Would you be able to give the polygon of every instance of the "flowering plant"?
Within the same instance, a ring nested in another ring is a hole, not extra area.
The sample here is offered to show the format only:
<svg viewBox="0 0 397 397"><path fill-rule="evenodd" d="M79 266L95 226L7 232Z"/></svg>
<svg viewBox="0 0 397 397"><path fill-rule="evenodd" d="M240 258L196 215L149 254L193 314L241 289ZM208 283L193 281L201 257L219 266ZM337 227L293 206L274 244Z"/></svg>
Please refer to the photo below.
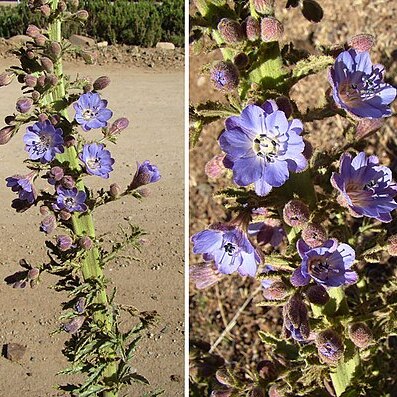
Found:
<svg viewBox="0 0 397 397"><path fill-rule="evenodd" d="M154 319L154 313L142 313L137 310L128 310L135 318L133 328L121 331L118 321L122 307L113 302L114 294L109 296L103 270L107 262L128 246L139 250L143 230L131 224L129 230L124 230L124 239L106 250L101 244L94 227L93 214L97 207L130 195L141 200L147 193L147 186L143 192L142 186L159 181L160 173L156 166L146 160L139 166L131 183L124 190L116 183L96 192L87 186L88 177L109 179L116 163L107 145L117 141L117 135L128 127L128 119L124 117L112 122L113 113L100 92L110 84L109 77L103 76L92 82L87 78L73 80L63 74L62 56L71 49L62 36L61 24L73 21L84 22L88 17L87 11L78 9L79 1L28 1L31 11L41 13L44 23L41 28L31 24L26 32L30 39L18 52L22 66L11 67L0 76L0 86L9 85L15 77L21 84L24 96L17 101L16 113L6 118L7 126L0 130L0 144L5 145L19 132L24 133L23 140L28 157L25 162L30 171L25 175L18 174L6 178L6 185L17 195L12 206L20 212L39 206L43 219L38 228L50 238L46 242L49 260L18 273L18 280L9 279L14 288L24 288L28 285L36 286L45 271L60 276L56 289L67 291L70 301L65 304L58 331L72 334L64 350L72 365L61 373L68 374L84 373L86 377L78 384L60 385L60 389L74 396L93 396L116 397L123 386L138 382L149 383L129 365L141 333ZM103 133L101 139L96 141L92 129ZM39 189L39 178L44 179L45 189ZM69 114L70 109L74 110L73 118Z"/></svg>
<svg viewBox="0 0 397 397"><path fill-rule="evenodd" d="M215 219L212 201L208 206L209 226L204 230L193 223L192 247L193 255L190 267L191 280L198 289L214 288L219 316L225 329L208 344L196 338L216 332L217 317L214 313L208 330L195 318L205 318L200 292L192 294L191 313L192 317L191 388L212 396L337 396L384 395L392 389L378 378L383 356L389 364L394 351L386 345L397 329L395 314L397 285L389 258L397 253L393 222L397 191L392 172L372 135L383 126L387 117L393 116L392 104L397 93L384 66L371 62L374 37L363 34L354 36L346 43L318 47L316 55L294 49L292 44L283 44L284 26L276 17L274 0L225 1L219 0L196 0L192 20L193 49L198 53L219 49L224 59L210 62L203 70L220 100L211 100L190 106L192 159L203 156L203 147L216 156L207 162L205 171L218 203L224 204L224 219ZM303 112L293 95L299 81L328 69L329 88L319 100L321 106ZM311 123L336 116L345 129L334 138L333 150L327 150L316 141ZM287 1L287 8L302 7L302 13L309 21L320 22L323 14L321 6L315 0ZM213 121L221 121L216 148L211 147L204 131ZM247 297L234 315L229 317L228 308L234 307L233 297ZM257 307L251 307L239 330L236 324L253 301ZM210 290L205 297L206 307L212 307ZM195 201L193 194L201 195L201 186L191 194L193 209ZM270 307L283 307L277 312Z"/></svg>

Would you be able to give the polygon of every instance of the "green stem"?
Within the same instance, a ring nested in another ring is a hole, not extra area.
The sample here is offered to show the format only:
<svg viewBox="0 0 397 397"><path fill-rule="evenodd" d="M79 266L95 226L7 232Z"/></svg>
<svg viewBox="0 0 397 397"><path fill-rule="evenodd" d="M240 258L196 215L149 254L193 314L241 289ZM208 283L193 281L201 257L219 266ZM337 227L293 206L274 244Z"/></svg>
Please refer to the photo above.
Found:
<svg viewBox="0 0 397 397"><path fill-rule="evenodd" d="M103 272L100 263L100 256L98 248L94 246L91 250L88 250L81 264L81 268L84 280L103 279ZM73 231L77 237L88 236L95 242L95 230L93 218L91 211L84 213L73 213L72 217ZM51 100L56 101L65 99L65 87L63 75L62 57L54 63L54 72L60 81L54 90ZM80 171L81 168L78 160L76 148L72 146L65 149L65 154L58 156L58 160L65 163L68 163L71 170ZM104 328L107 331L112 331L113 327L113 317L111 313L107 312L97 311L94 315L94 320L100 328ZM49 25L49 40L62 43L61 21L56 19ZM111 383L115 380L117 372L117 362L110 362L104 371L103 377L104 383ZM100 304L106 307L109 305L108 299L105 287L103 287L97 295L95 301ZM76 181L76 187L80 190L85 191L85 186L83 180ZM117 397L117 392L103 392L102 397ZM53 10L57 10L58 0L53 0L51 5ZM67 110L62 110L61 115L68 119Z"/></svg>

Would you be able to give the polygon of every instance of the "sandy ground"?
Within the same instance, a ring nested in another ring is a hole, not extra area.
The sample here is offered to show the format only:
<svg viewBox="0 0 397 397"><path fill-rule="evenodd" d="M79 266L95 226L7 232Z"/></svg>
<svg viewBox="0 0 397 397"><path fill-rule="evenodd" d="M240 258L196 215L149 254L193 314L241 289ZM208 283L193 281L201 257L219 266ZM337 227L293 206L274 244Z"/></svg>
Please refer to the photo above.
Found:
<svg viewBox="0 0 397 397"><path fill-rule="evenodd" d="M184 267L183 258L183 101L184 88L182 71L158 73L120 66L91 67L79 64L66 64L66 73L96 76L109 75L113 82L103 93L116 117L127 116L131 122L129 129L122 133L117 146L110 148L116 161L114 170L109 181L92 179L96 187L106 187L114 181L124 186L130 182L135 171L136 161L150 160L160 168L162 180L151 187L152 194L142 202L129 198L98 209L95 216L98 235L110 231L109 238L117 237L118 225L128 220L143 227L148 233L148 242L142 253L128 252L141 260L120 259L110 263L106 273L118 290L117 301L144 310L156 310L160 315L159 323L141 343L132 366L151 381L151 387L134 386L126 390L125 395L133 397L157 388L164 389L164 397L183 396L183 328ZM72 381L66 377L54 376L68 364L61 352L67 335L61 333L51 337L50 333L59 327L60 304L67 297L51 289L57 279L45 274L38 289L17 290L6 285L4 278L19 270L18 262L22 257L35 266L45 259L44 236L38 233L38 226L41 219L37 207L19 215L9 206L15 195L5 185L4 179L13 174L26 172L22 162L26 157L23 148L23 131L6 146L0 147L0 215L0 319L0 345L13 342L27 345L27 352L20 363L11 362L0 356L0 397L31 397L67 396L54 390L54 385ZM0 119L14 111L15 99L20 95L18 83L0 89ZM0 71L12 64L12 60L0 62Z"/></svg>

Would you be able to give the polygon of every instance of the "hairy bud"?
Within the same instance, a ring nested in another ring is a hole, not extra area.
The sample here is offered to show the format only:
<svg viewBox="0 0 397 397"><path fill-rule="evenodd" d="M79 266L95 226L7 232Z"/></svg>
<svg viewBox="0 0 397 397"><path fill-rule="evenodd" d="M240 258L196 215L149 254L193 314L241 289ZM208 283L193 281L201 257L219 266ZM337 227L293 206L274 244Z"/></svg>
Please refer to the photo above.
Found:
<svg viewBox="0 0 397 397"><path fill-rule="evenodd" d="M195 265L191 265L189 269L189 275L190 279L195 285L197 289L205 289L211 287L217 283L221 280L222 276L217 270L213 264L209 262L204 263Z"/></svg>
<svg viewBox="0 0 397 397"><path fill-rule="evenodd" d="M382 118L378 119L369 119L363 118L365 119L360 119L356 127L356 132L355 136L357 140L362 139L368 138L369 137L377 131L383 126L385 122Z"/></svg>
<svg viewBox="0 0 397 397"><path fill-rule="evenodd" d="M42 221L40 225L40 230L47 234L48 234L52 233L55 229L57 225L56 223L56 219L54 215L47 215Z"/></svg>
<svg viewBox="0 0 397 397"><path fill-rule="evenodd" d="M302 227L309 221L310 211L307 205L301 201L296 199L293 199L287 203L284 207L283 212L283 218L286 224L292 227Z"/></svg>
<svg viewBox="0 0 397 397"><path fill-rule="evenodd" d="M264 17L261 21L261 38L263 42L266 42L279 41L283 35L284 31L284 28L280 21L279 22L276 18L270 17Z"/></svg>
<svg viewBox="0 0 397 397"><path fill-rule="evenodd" d="M263 379L267 380L267 381L276 379L277 375L277 370L275 365L272 361L268 360L263 360L258 363L257 367L257 371L260 377Z"/></svg>
<svg viewBox="0 0 397 397"><path fill-rule="evenodd" d="M265 392L263 388L259 386L254 386L249 394L249 397L266 397Z"/></svg>
<svg viewBox="0 0 397 397"><path fill-rule="evenodd" d="M64 176L64 169L58 166L54 166L47 172L48 181L50 184L55 185L55 183L61 181L61 180Z"/></svg>
<svg viewBox="0 0 397 397"><path fill-rule="evenodd" d="M52 60L47 57L42 57L40 60L42 66L45 71L49 73L53 73L54 69L54 65L52 61Z"/></svg>
<svg viewBox="0 0 397 397"><path fill-rule="evenodd" d="M319 285L312 285L307 289L306 294L307 297L310 302L314 304L321 305L325 305L329 300L329 296L326 289L323 286Z"/></svg>
<svg viewBox="0 0 397 397"><path fill-rule="evenodd" d="M41 47L45 46L45 45L47 41L47 37L42 34L39 34L34 37L34 41L36 45ZM34 51L29 51L32 52ZM31 58L30 56L29 58Z"/></svg>
<svg viewBox="0 0 397 397"><path fill-rule="evenodd" d="M37 35L41 34L41 29L39 29L36 25L30 24L27 29L26 31L26 35L32 38L35 38Z"/></svg>
<svg viewBox="0 0 397 397"><path fill-rule="evenodd" d="M73 334L77 332L82 326L85 320L85 316L81 316L81 315L75 317L67 323L63 324L63 327L64 331L69 332L67 333Z"/></svg>
<svg viewBox="0 0 397 397"><path fill-rule="evenodd" d="M60 1L58 4L58 9L61 13L62 12L66 11L67 7L66 3L64 2L66 1Z"/></svg>
<svg viewBox="0 0 397 397"><path fill-rule="evenodd" d="M328 364L332 365L336 365L343 355L344 349L343 343L341 337L335 330L329 329L319 333L316 338L316 344L318 351L320 357Z"/></svg>
<svg viewBox="0 0 397 397"><path fill-rule="evenodd" d="M295 340L300 341L304 341L308 339L310 335L310 330L308 318L308 312L306 307L300 295L295 293L283 307L283 312L284 328L287 336L292 336Z"/></svg>
<svg viewBox="0 0 397 397"><path fill-rule="evenodd" d="M58 58L59 58L62 52L62 50L61 46L57 41L56 43L55 41L51 43L49 47L49 50L52 56L57 59Z"/></svg>
<svg viewBox="0 0 397 397"><path fill-rule="evenodd" d="M88 250L92 249L93 245L93 242L91 238L87 236L84 236L80 238L78 242L80 248L85 249L83 250Z"/></svg>
<svg viewBox="0 0 397 397"><path fill-rule="evenodd" d="M15 126L5 126L7 127L3 127L0 131L0 145L3 145L9 142L13 135L16 133Z"/></svg>
<svg viewBox="0 0 397 397"><path fill-rule="evenodd" d="M40 214L43 216L49 215L50 213L50 209L49 207L45 205L41 205L39 209Z"/></svg>
<svg viewBox="0 0 397 397"><path fill-rule="evenodd" d="M236 67L241 70L245 69L248 65L249 64L249 60L248 55L242 52L240 53L239 53L234 57L233 62Z"/></svg>
<svg viewBox="0 0 397 397"><path fill-rule="evenodd" d="M51 15L51 7L49 5L45 4L40 7L40 10L43 16L48 17Z"/></svg>
<svg viewBox="0 0 397 397"><path fill-rule="evenodd" d="M393 235L389 237L387 241L387 250L390 256L397 256L397 235Z"/></svg>
<svg viewBox="0 0 397 397"><path fill-rule="evenodd" d="M77 11L75 15L78 20L83 21L87 21L89 17L89 13L85 10L80 10L78 11Z"/></svg>
<svg viewBox="0 0 397 397"><path fill-rule="evenodd" d="M19 99L16 104L16 110L21 113L23 114L28 113L31 109L33 105L33 101L31 98L23 97Z"/></svg>
<svg viewBox="0 0 397 397"><path fill-rule="evenodd" d="M226 18L222 18L218 24L217 28L223 40L228 44L234 44L240 42L244 39L244 34L243 30L241 26L237 21Z"/></svg>
<svg viewBox="0 0 397 397"><path fill-rule="evenodd" d="M272 282L269 286L263 289L263 295L265 299L276 300L281 300L285 299L288 295L289 290L287 285L283 282L281 280L277 280Z"/></svg>
<svg viewBox="0 0 397 397"><path fill-rule="evenodd" d="M249 41L254 41L259 39L260 37L261 32L260 21L250 16L245 20L245 28L247 37Z"/></svg>
<svg viewBox="0 0 397 397"><path fill-rule="evenodd" d="M239 75L238 71L236 67L233 63L221 61L215 65L211 71L210 76L212 82L215 88L219 90L227 92L227 91L231 91L238 87L239 79Z"/></svg>
<svg viewBox="0 0 397 397"><path fill-rule="evenodd" d="M116 120L115 120L109 128L106 135L115 135L127 128L128 128L129 124L129 120L127 118L123 117Z"/></svg>
<svg viewBox="0 0 397 397"><path fill-rule="evenodd" d="M350 38L347 42L347 46L354 49L357 53L364 52L369 52L375 43L375 37L369 34L359 34Z"/></svg>
<svg viewBox="0 0 397 397"><path fill-rule="evenodd" d="M222 368L222 369L217 370L215 376L218 382L226 386L228 386L233 387L235 382L234 381L227 370Z"/></svg>
<svg viewBox="0 0 397 397"><path fill-rule="evenodd" d="M61 219L65 221L69 220L71 217L71 213L65 209L62 209L59 213L60 220Z"/></svg>
<svg viewBox="0 0 397 397"><path fill-rule="evenodd" d="M118 198L120 196L121 192L121 187L116 183L112 183L114 184L111 184L109 189L109 193L112 198Z"/></svg>
<svg viewBox="0 0 397 397"><path fill-rule="evenodd" d="M273 385L269 388L268 392L268 396L271 397L284 397L284 394L277 385Z"/></svg>
<svg viewBox="0 0 397 397"><path fill-rule="evenodd" d="M354 323L349 326L348 332L349 336L349 337L356 346L360 348L364 348L368 347L371 342L373 338L373 336L372 332L368 326L364 323Z"/></svg>
<svg viewBox="0 0 397 397"><path fill-rule="evenodd" d="M97 91L99 91L104 89L109 85L111 81L109 77L107 76L100 76L102 77L97 78L93 84L93 89Z"/></svg>
<svg viewBox="0 0 397 397"><path fill-rule="evenodd" d="M34 102L37 103L41 96L41 94L37 91L33 91L31 94L31 96Z"/></svg>
<svg viewBox="0 0 397 397"><path fill-rule="evenodd" d="M46 84L51 85L49 86L55 87L58 83L58 78L57 76L53 74L48 74L50 75L47 75L45 80Z"/></svg>
<svg viewBox="0 0 397 397"><path fill-rule="evenodd" d="M274 14L274 5L275 1L273 0L253 0L253 4L255 9L258 13L266 15L270 15Z"/></svg>
<svg viewBox="0 0 397 397"><path fill-rule="evenodd" d="M223 163L223 162L225 155L215 155L214 157L205 164L205 171L206 175L210 178L214 178L214 179L219 177L223 174L226 169Z"/></svg>
<svg viewBox="0 0 397 397"><path fill-rule="evenodd" d="M302 232L302 237L305 242L311 247L313 248L321 245L327 240L327 236L326 231L323 226L317 223L314 223L310 222L305 225Z"/></svg>
<svg viewBox="0 0 397 397"><path fill-rule="evenodd" d="M0 87L7 86L12 82L14 77L14 73L9 72L5 72L1 74L0 75Z"/></svg>
<svg viewBox="0 0 397 397"><path fill-rule="evenodd" d="M36 86L37 84L37 77L28 74L28 75L25 76L24 81L26 86L32 88Z"/></svg>
<svg viewBox="0 0 397 397"><path fill-rule="evenodd" d="M31 268L28 272L27 276L28 280L34 280L38 278L40 274L40 270L37 268Z"/></svg>
<svg viewBox="0 0 397 397"><path fill-rule="evenodd" d="M66 235L58 235L57 238L56 244L58 248L62 251L66 251L70 249L71 248L73 243L73 239L70 236Z"/></svg>
<svg viewBox="0 0 397 397"><path fill-rule="evenodd" d="M63 187L67 189L71 189L75 187L75 182L72 176L67 175L63 177L60 182Z"/></svg>

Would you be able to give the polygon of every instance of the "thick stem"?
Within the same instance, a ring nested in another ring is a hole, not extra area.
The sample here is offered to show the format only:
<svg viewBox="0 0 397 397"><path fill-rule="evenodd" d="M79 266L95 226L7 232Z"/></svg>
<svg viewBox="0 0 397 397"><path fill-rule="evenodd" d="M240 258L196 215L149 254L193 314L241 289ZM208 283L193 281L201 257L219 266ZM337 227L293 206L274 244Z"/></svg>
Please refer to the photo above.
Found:
<svg viewBox="0 0 397 397"><path fill-rule="evenodd" d="M81 270L85 281L95 279L103 279L103 272L100 263L100 256L98 248L95 247L88 251L81 264ZM93 218L91 211L84 213L73 213L72 218L73 230L76 236L89 236L94 242L95 238L95 230ZM63 74L62 58L59 58L54 64L54 74L58 77L59 82L52 95L52 101L58 101L64 99L65 95L65 88ZM73 146L65 149L65 153L57 157L60 162L69 163L69 168L78 172L81 168L78 160L76 148ZM104 327L108 331L113 330L113 317L111 313L104 313L99 311L94 314L94 320L100 328ZM57 19L49 25L49 40L62 43L61 21ZM117 367L117 362L111 362L106 368L104 372L104 381L108 383L116 379ZM96 303L102 304L106 307L109 303L106 291L104 286L98 293L95 299ZM84 191L85 187L83 180L79 180L76 184L77 189ZM117 393L113 392L102 392L103 397L117 397ZM51 5L53 10L57 10L58 0L53 0ZM61 115L68 119L67 110L62 110Z"/></svg>

